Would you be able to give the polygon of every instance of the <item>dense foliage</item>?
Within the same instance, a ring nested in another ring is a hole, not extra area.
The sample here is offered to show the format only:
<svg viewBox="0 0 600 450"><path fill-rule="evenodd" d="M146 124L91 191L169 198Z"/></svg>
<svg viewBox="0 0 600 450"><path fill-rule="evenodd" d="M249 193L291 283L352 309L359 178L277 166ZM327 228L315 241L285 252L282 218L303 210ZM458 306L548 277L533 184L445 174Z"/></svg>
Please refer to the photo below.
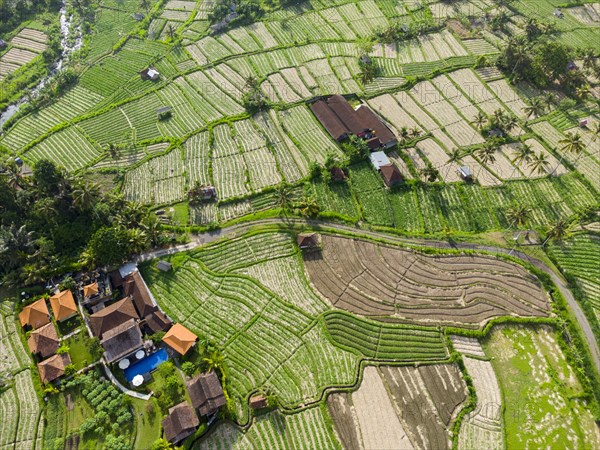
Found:
<svg viewBox="0 0 600 450"><path fill-rule="evenodd" d="M113 265L121 262L133 253L141 251L149 247L165 244L169 238L159 230L158 219L145 208L124 200L120 195L102 194L97 185L83 178L67 174L53 163L46 160L41 160L34 166L32 177L23 177L19 166L12 161L4 165L5 174L0 177L0 277L9 282L31 284L84 265Z"/></svg>

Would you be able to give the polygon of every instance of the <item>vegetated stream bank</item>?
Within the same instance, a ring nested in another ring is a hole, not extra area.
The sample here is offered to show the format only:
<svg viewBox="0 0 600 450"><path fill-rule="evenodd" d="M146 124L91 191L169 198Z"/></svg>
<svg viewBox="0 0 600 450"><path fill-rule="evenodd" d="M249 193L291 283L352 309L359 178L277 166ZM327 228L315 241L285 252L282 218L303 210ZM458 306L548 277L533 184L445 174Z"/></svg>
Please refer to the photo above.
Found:
<svg viewBox="0 0 600 450"><path fill-rule="evenodd" d="M62 50L61 55L57 62L53 64L52 69L49 74L40 81L27 95L23 95L19 101L8 106L5 111L0 114L0 129L1 131L5 123L17 113L21 106L27 102L29 98L36 98L39 94L56 75L62 70L70 55L76 50L80 49L82 45L82 34L80 24L75 29L75 36L71 40L71 27L73 19L73 15L67 16L66 0L63 0L59 12L60 16L59 21L62 38L60 44Z"/></svg>

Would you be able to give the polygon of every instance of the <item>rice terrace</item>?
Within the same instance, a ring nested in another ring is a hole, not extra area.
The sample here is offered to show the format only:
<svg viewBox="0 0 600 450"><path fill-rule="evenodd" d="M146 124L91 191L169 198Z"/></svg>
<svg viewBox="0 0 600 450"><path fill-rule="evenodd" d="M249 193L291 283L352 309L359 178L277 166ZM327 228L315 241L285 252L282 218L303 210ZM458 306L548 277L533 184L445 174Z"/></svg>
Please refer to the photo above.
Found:
<svg viewBox="0 0 600 450"><path fill-rule="evenodd" d="M365 450L600 449L600 3L590 0L67 0L35 2L0 0L0 450L333 449Z"/></svg>

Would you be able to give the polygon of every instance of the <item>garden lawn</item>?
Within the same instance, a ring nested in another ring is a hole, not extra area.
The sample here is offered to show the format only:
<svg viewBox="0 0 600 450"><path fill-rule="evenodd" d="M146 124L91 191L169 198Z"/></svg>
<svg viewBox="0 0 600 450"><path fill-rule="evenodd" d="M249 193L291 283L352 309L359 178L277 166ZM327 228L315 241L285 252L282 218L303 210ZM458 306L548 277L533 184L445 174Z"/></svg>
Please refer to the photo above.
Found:
<svg viewBox="0 0 600 450"><path fill-rule="evenodd" d="M85 330L82 331L69 338L66 342L69 347L69 352L72 362L77 370L79 370L96 361L95 360L89 350L90 345L92 341L87 334Z"/></svg>

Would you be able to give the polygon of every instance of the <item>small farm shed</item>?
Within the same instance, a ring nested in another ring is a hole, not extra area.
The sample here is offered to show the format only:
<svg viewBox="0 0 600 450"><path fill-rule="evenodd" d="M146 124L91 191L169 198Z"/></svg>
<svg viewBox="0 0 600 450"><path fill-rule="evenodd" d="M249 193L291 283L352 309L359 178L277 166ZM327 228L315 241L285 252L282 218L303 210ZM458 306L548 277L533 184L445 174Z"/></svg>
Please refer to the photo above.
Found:
<svg viewBox="0 0 600 450"><path fill-rule="evenodd" d="M158 120L163 120L168 118L172 116L172 109L170 106L166 106L158 109L156 111L157 116Z"/></svg>
<svg viewBox="0 0 600 450"><path fill-rule="evenodd" d="M391 164L391 162L387 156L383 151L377 151L379 152L374 152L370 154L369 158L375 169L379 170L381 166Z"/></svg>
<svg viewBox="0 0 600 450"><path fill-rule="evenodd" d="M131 16L134 20L138 21L142 21L145 17L145 15L141 13L135 13Z"/></svg>
<svg viewBox="0 0 600 450"><path fill-rule="evenodd" d="M297 235L297 243L300 249L313 249L319 247L319 236L315 233L301 233Z"/></svg>
<svg viewBox="0 0 600 450"><path fill-rule="evenodd" d="M330 174L333 181L344 181L347 177L347 175L345 171L341 168L337 167L334 167L329 170Z"/></svg>
<svg viewBox="0 0 600 450"><path fill-rule="evenodd" d="M141 78L144 80L150 80L155 81L159 79L160 78L160 74L156 69L152 68L143 69L140 73Z"/></svg>
<svg viewBox="0 0 600 450"><path fill-rule="evenodd" d="M157 263L157 268L162 271L165 272L169 272L172 268L172 264L166 261L162 260Z"/></svg>
<svg viewBox="0 0 600 450"><path fill-rule="evenodd" d="M460 166L458 170L458 172L461 178L466 181L472 181L472 172L469 166Z"/></svg>
<svg viewBox="0 0 600 450"><path fill-rule="evenodd" d="M7 45L6 41L5 41L1 39L0 40L0 50L4 49L8 46Z"/></svg>
<svg viewBox="0 0 600 450"><path fill-rule="evenodd" d="M386 164L380 166L379 170L385 183L388 187L392 187L402 182L403 181L403 177L397 167L393 164Z"/></svg>
<svg viewBox="0 0 600 450"><path fill-rule="evenodd" d="M264 408L268 406L267 398L263 395L259 394L252 396L249 400L249 404L252 409L259 409Z"/></svg>

